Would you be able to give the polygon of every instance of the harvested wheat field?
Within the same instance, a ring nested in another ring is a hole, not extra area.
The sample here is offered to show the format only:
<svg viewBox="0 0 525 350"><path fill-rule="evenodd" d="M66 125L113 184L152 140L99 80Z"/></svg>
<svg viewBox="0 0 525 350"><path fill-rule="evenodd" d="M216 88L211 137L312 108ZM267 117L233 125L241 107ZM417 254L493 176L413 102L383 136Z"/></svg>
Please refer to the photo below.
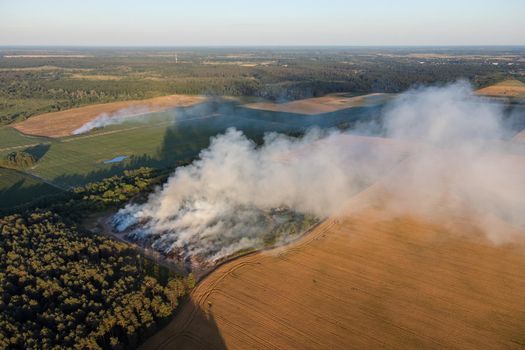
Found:
<svg viewBox="0 0 525 350"><path fill-rule="evenodd" d="M391 216L379 203L324 222L299 241L279 250L246 256L222 266L200 283L172 323L146 342L142 349L276 349L455 348L470 349L521 348L525 347L525 256L522 244L495 245L487 241L467 217L457 217L440 224L426 218L406 214ZM366 195L384 195L374 187ZM359 194L354 201L363 202Z"/></svg>
<svg viewBox="0 0 525 350"><path fill-rule="evenodd" d="M512 97L525 98L525 84L520 81L516 80L506 80L499 83L477 90L476 93L480 95L500 97Z"/></svg>
<svg viewBox="0 0 525 350"><path fill-rule="evenodd" d="M410 184L411 157L404 154L411 144L390 139L381 142L372 138L350 137L348 143L372 143L383 152L393 152L387 159L401 159L383 178L345 203L343 214L328 219L299 240L287 246L242 257L221 266L201 281L171 323L143 344L142 349L368 349L372 348L413 349L453 348L470 349L525 348L525 243L520 238L525 232L507 223L495 211L479 212L467 206L470 198L449 199L446 206L441 206L441 193L427 187L407 186L407 195L392 194L399 190L397 184ZM456 169L453 151L436 149L424 154L436 162L442 162ZM501 158L500 166L512 163L524 164L522 157L488 152L482 157L487 161ZM488 225L498 236L490 236L480 230ZM422 201L433 204L432 209L422 205ZM497 237L512 237L512 243L506 240ZM515 171L525 173L525 165Z"/></svg>
<svg viewBox="0 0 525 350"><path fill-rule="evenodd" d="M72 132L88 122L103 114L111 115L122 110L128 110L130 115L142 114L161 111L177 107L185 107L197 104L204 101L204 96L178 95L165 96L142 100L138 100L124 101L93 105L56 112L47 113L32 117L22 122L13 125L16 129L25 134L52 137L62 137L71 135Z"/></svg>
<svg viewBox="0 0 525 350"><path fill-rule="evenodd" d="M374 105L385 101L389 96L388 94L380 93L374 93L365 95L348 97L344 92L339 94L331 94L326 96L315 98L311 98L284 103L263 102L251 103L245 104L245 107L252 109L308 115L314 115L338 111L344 109L355 107Z"/></svg>

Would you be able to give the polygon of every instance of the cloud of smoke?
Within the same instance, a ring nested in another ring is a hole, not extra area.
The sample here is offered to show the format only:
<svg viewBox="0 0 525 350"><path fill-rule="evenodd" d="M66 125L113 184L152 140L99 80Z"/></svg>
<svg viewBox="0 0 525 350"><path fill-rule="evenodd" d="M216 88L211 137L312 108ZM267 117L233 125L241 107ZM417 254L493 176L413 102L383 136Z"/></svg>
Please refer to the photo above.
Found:
<svg viewBox="0 0 525 350"><path fill-rule="evenodd" d="M509 136L502 123L503 108L476 97L467 83L459 82L447 86L422 88L405 92L389 105L384 112L384 126L386 138L357 136L333 131L311 130L303 138L295 139L273 133L266 135L264 144L259 147L234 128L214 138L209 148L201 152L200 159L189 166L177 169L164 186L150 196L145 204L130 204L116 214L114 221L117 230L127 232L136 238L152 240L154 248L168 252L181 249L185 256L198 255L211 260L226 256L240 249L260 246L265 214L273 208L286 207L298 212L309 213L322 217L339 214L353 205L352 196L373 184L381 187L388 197L384 202L394 212L413 212L427 215L439 213L444 217L462 212L482 218L480 225L493 240L502 240L501 223L521 228L525 223L525 162L503 139Z"/></svg>
<svg viewBox="0 0 525 350"><path fill-rule="evenodd" d="M453 216L468 216L495 242L507 241L520 228L525 227L525 163L524 150L507 141L513 133L504 126L505 115L502 104L491 103L474 95L469 84L464 81L444 87L429 87L408 92L400 96L385 112L385 125L388 137L413 141L414 145L410 155L390 178L384 180L382 184L391 195L390 206L393 211L409 211L436 218L442 221Z"/></svg>
<svg viewBox="0 0 525 350"><path fill-rule="evenodd" d="M144 106L142 107L136 107L124 108L117 111L113 113L102 113L92 120L84 124L80 127L72 132L73 135L77 135L85 133L97 128L102 128L111 125L121 124L127 121L131 120L135 120L139 118L144 118L144 115L150 112L150 108Z"/></svg>
<svg viewBox="0 0 525 350"><path fill-rule="evenodd" d="M261 237L269 228L264 218L267 212L274 208L287 207L299 212L309 213L325 217L336 211L341 203L365 185L365 180L376 176L371 170L379 168L382 157L372 148L351 147L342 134L334 133L326 134L319 130L312 130L304 138L297 140L275 133L266 135L264 145L259 148L239 131L230 128L225 134L213 138L210 147L200 154L200 159L189 166L178 169L161 190L151 196L146 204L128 206L119 212L115 218L117 230L122 231L136 224L141 224L132 234L137 238L156 236L154 247L167 252L176 249L185 249L189 255L197 254L217 259L244 248L261 246ZM357 166L367 157L374 159L376 164L370 168Z"/></svg>

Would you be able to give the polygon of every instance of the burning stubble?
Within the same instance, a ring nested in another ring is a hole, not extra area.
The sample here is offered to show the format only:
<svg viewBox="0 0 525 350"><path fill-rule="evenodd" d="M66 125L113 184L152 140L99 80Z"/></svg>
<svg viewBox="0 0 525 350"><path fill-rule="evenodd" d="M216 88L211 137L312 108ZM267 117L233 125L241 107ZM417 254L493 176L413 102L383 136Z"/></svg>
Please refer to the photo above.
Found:
<svg viewBox="0 0 525 350"><path fill-rule="evenodd" d="M503 124L504 113L502 107L478 98L466 82L458 82L447 86L418 88L402 94L385 108L383 121L386 138L356 136L352 134L314 129L298 140L274 133L266 135L263 145L258 147L240 132L233 129L213 138L209 147L201 152L199 159L189 166L178 168L164 186L151 195L145 204L130 204L116 214L114 220L116 230L127 233L131 238L152 240L153 247L166 253L176 249L183 250L185 256L199 255L211 262L243 249L260 247L268 227L267 214L280 207L294 213L306 213L319 218L344 214L349 208L349 201L355 194L372 185L381 186L388 195L382 203L393 213L423 213L444 221L450 215L466 212L479 218L479 226L495 243L511 239L500 225L522 227L525 223L525 163L523 158L503 140L509 136Z"/></svg>
<svg viewBox="0 0 525 350"><path fill-rule="evenodd" d="M102 128L108 126L121 124L127 121L134 120L134 121L139 120L146 117L144 116L150 112L150 110L148 107L132 107L128 108L121 109L114 113L102 113L92 120L84 124L72 132L72 135L78 135L86 133L94 129Z"/></svg>

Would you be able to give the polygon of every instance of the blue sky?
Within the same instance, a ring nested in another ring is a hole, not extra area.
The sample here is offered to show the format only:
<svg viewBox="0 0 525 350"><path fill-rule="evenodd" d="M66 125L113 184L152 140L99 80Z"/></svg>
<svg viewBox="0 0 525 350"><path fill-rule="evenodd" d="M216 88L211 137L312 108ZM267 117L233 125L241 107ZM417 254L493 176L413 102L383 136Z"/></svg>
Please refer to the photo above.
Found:
<svg viewBox="0 0 525 350"><path fill-rule="evenodd" d="M91 0L87 1L67 0L0 0L0 45L130 45L147 46L169 45L180 46L225 45L525 45L525 0L441 0L437 1L413 0L346 0L304 1L290 0L241 1L237 0L202 0L178 1L148 0L144 1L126 0Z"/></svg>

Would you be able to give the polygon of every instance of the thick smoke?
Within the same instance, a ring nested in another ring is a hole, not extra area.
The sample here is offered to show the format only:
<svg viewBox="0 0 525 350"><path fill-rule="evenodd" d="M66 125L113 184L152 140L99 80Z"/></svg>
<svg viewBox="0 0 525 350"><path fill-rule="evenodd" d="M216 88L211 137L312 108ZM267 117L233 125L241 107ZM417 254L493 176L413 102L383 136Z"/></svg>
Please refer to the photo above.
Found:
<svg viewBox="0 0 525 350"><path fill-rule="evenodd" d="M520 228L525 227L525 164L524 149L508 141L513 132L504 127L504 110L501 104L492 103L474 95L470 85L463 81L446 87L429 87L408 92L400 96L388 109L385 115L385 122L388 137L414 141L410 155L391 177L383 180L382 185L391 194L390 211L405 211L420 213L445 223L453 217L469 217L495 242L507 241Z"/></svg>
<svg viewBox="0 0 525 350"><path fill-rule="evenodd" d="M312 130L299 140L276 134L266 134L264 145L258 147L240 132L232 129L212 139L210 147L200 153L200 159L189 166L178 169L163 187L149 197L145 204L125 206L114 218L116 230L129 232L134 238L151 239L155 248L166 252L183 249L186 255L198 254L212 260L222 257L244 248L260 246L264 213L274 208L286 207L298 212L309 213L322 217L341 214L357 205L354 195L372 185L385 195L379 201L392 212L420 213L442 219L455 215L474 215L480 219L479 226L494 240L507 239L501 225L523 227L525 219L525 162L504 139L509 136L502 123L503 113L502 107L476 97L467 83L459 82L448 86L420 88L402 94L384 110L384 126L386 138L357 136L346 133Z"/></svg>
<svg viewBox="0 0 525 350"><path fill-rule="evenodd" d="M167 252L175 248L186 248L188 254L198 254L217 259L241 249L261 245L261 235L266 232L267 226L262 217L271 209L285 207L298 211L324 217L336 211L340 204L366 185L366 181L377 175L371 170L380 168L381 154L376 154L373 148L351 146L342 134L325 134L315 129L298 141L278 134L268 134L262 147L258 148L239 131L230 128L225 134L213 138L210 147L200 154L200 159L191 165L177 170L160 191L151 196L146 204L128 206L116 215L117 230L122 231L138 223L142 225L132 233L137 238L152 235L159 235L153 246ZM358 167L366 158L375 159L375 164L370 168Z"/></svg>
<svg viewBox="0 0 525 350"><path fill-rule="evenodd" d="M143 118L145 114L149 113L150 109L147 107L132 107L121 109L113 113L102 113L92 120L84 124L79 128L72 132L73 135L77 135L85 133L97 128L102 128L111 125L121 124L131 119L135 120L138 118Z"/></svg>

